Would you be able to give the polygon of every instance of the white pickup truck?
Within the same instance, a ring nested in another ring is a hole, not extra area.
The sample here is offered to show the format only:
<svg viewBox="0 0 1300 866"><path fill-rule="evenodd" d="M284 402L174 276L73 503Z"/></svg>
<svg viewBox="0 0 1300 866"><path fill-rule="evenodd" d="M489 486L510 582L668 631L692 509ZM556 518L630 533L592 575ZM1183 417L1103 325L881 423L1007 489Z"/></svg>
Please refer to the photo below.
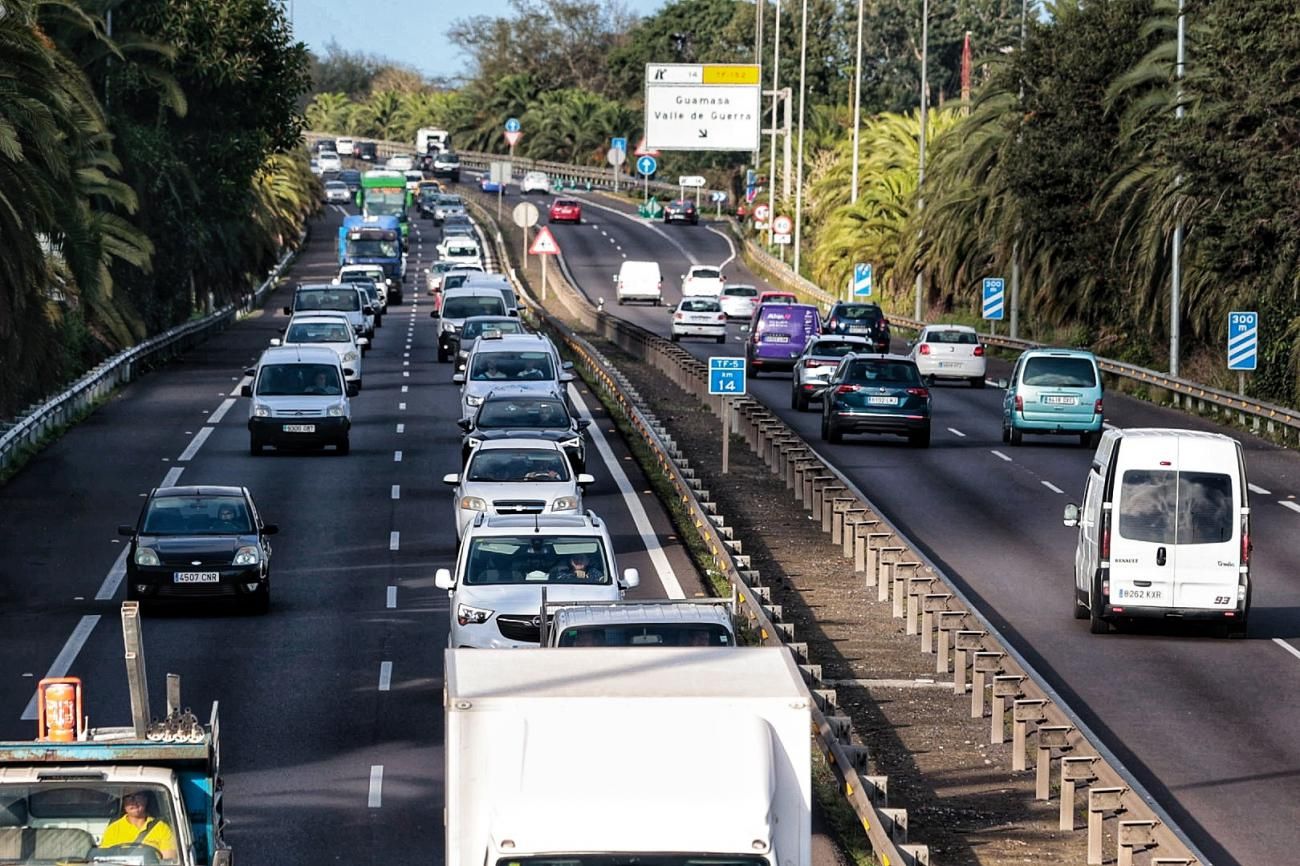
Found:
<svg viewBox="0 0 1300 866"><path fill-rule="evenodd" d="M538 866L562 860L568 866L642 862L673 866L810 866L810 705L797 667L787 650L775 648L671 648L519 649L508 651L448 650L446 657L446 866Z"/></svg>

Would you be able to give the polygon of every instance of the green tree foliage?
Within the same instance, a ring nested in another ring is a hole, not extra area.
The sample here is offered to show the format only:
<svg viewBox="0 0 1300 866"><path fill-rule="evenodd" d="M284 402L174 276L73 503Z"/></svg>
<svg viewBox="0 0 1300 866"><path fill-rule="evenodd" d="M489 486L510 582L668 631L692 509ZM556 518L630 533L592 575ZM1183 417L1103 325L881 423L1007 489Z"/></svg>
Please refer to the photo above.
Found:
<svg viewBox="0 0 1300 866"><path fill-rule="evenodd" d="M536 103L523 114L520 122L530 133L523 141L524 155L579 164L604 164L606 151L609 146L609 132L632 130L640 124L640 118L624 104L580 89L545 92Z"/></svg>

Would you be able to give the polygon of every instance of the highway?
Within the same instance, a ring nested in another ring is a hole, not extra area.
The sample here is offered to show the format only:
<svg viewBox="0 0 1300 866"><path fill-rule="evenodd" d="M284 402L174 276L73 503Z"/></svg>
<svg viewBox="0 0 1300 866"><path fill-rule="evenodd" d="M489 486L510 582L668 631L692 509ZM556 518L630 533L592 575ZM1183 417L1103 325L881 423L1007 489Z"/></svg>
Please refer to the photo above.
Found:
<svg viewBox="0 0 1300 866"><path fill-rule="evenodd" d="M1300 457L1249 435L1234 433L1245 445L1252 491L1254 596L1248 640L1217 640L1196 629L1158 624L1097 637L1072 616L1072 561L1076 532L1061 525L1063 505L1079 501L1091 453L1065 440L1028 437L1022 448L1000 442L1001 390L939 385L934 391L933 447L916 451L894 437L853 437L840 446L819 442L819 414L791 411L789 375L750 377L750 394L772 408L845 474L942 567L1114 752L1216 865L1294 862L1300 841L1295 805L1300 801L1300 555L1292 541L1300 536ZM551 226L570 276L590 299L604 298L606 311L667 337L670 318L664 307L616 306L611 278L624 259L659 261L664 275L665 304L679 300L679 276L692 264L723 264L729 281L766 285L743 267L721 229L649 223L636 217L634 205L599 194L577 194L584 204L583 224ZM1107 421L1122 427L1153 426L1220 430L1206 421L1113 393L1106 397ZM744 355L739 324L732 324L727 345L683 339L682 346L701 359L716 354ZM1009 364L992 362L989 376L1008 375ZM543 212L551 200L531 197ZM906 351L896 334L894 351Z"/></svg>
<svg viewBox="0 0 1300 866"><path fill-rule="evenodd" d="M255 315L130 386L35 458L0 491L0 651L7 660L0 683L0 739L32 739L37 733L30 707L36 680L48 673L82 677L91 726L130 725L118 607L122 597L118 524L134 522L147 492L157 484L246 484L266 520L280 525L273 552L271 613L263 617L202 607L145 612L144 632L154 713L162 715L165 672L181 673L183 701L205 721L212 700L220 700L228 839L243 864L348 862L442 863L442 653L447 641L447 595L433 587L434 569L453 564L456 544L446 473L459 471L458 403L449 365L437 363L435 325L421 279L408 283L407 303L391 307L364 362L365 388L353 402L352 454L272 453L256 458L248 455L247 402L237 397L244 370L285 326L290 286L280 288ZM673 578L687 596L703 592L698 577L661 508L597 402L582 387L573 392L594 416L587 462L597 481L587 492L586 505L607 520L621 567L637 567L645 579L631 597L664 597ZM290 274L294 281L327 281L337 271L334 244L343 211L333 207L312 225L312 238ZM410 269L416 275L434 256L435 231L417 220ZM647 548L662 549L671 568L660 583ZM653 529L648 540L637 529L638 519Z"/></svg>

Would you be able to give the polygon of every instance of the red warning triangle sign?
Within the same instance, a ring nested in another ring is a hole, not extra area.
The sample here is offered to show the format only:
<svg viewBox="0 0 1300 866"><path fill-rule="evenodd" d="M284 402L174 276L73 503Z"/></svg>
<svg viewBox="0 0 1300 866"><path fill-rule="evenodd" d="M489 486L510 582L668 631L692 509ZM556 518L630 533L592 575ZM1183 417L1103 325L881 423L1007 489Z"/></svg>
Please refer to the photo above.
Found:
<svg viewBox="0 0 1300 866"><path fill-rule="evenodd" d="M504 132L504 136L509 146L514 147L521 138L523 134L522 131L512 131L508 130Z"/></svg>
<svg viewBox="0 0 1300 866"><path fill-rule="evenodd" d="M646 146L646 140L644 136L642 136L634 152L634 156L659 156L661 155L659 150L649 149Z"/></svg>
<svg viewBox="0 0 1300 866"><path fill-rule="evenodd" d="M560 253L559 247L548 227L544 226L539 228L535 237L529 249L529 253L535 255L556 255Z"/></svg>

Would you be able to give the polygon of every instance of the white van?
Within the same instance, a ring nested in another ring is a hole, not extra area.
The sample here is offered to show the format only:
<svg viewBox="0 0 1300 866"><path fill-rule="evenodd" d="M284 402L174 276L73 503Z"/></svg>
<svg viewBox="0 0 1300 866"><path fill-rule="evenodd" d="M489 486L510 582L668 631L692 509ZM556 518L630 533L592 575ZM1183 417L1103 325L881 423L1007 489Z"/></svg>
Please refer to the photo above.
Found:
<svg viewBox="0 0 1300 866"><path fill-rule="evenodd" d="M1090 620L1092 633L1106 633L1114 621L1132 618L1200 619L1215 622L1228 636L1245 636L1250 602L1249 562L1251 549L1248 494L1244 457L1239 442L1224 435L1185 430L1149 428L1105 431L1087 475L1082 506L1066 505L1064 525L1079 528L1075 559L1075 617Z"/></svg>
<svg viewBox="0 0 1300 866"><path fill-rule="evenodd" d="M660 305L662 301L662 275L658 262L629 260L622 262L619 273L614 276L617 303L620 305L633 300L647 301L654 305Z"/></svg>
<svg viewBox="0 0 1300 866"><path fill-rule="evenodd" d="M248 425L250 436L250 453L255 456L261 454L265 445L273 445L278 449L334 446L341 456L350 453L350 397L358 394L359 382L345 380L355 370L350 366L344 367L338 354L333 349L316 346L281 346L266 349L255 367L244 371L253 381L241 386L241 395L250 398Z"/></svg>

